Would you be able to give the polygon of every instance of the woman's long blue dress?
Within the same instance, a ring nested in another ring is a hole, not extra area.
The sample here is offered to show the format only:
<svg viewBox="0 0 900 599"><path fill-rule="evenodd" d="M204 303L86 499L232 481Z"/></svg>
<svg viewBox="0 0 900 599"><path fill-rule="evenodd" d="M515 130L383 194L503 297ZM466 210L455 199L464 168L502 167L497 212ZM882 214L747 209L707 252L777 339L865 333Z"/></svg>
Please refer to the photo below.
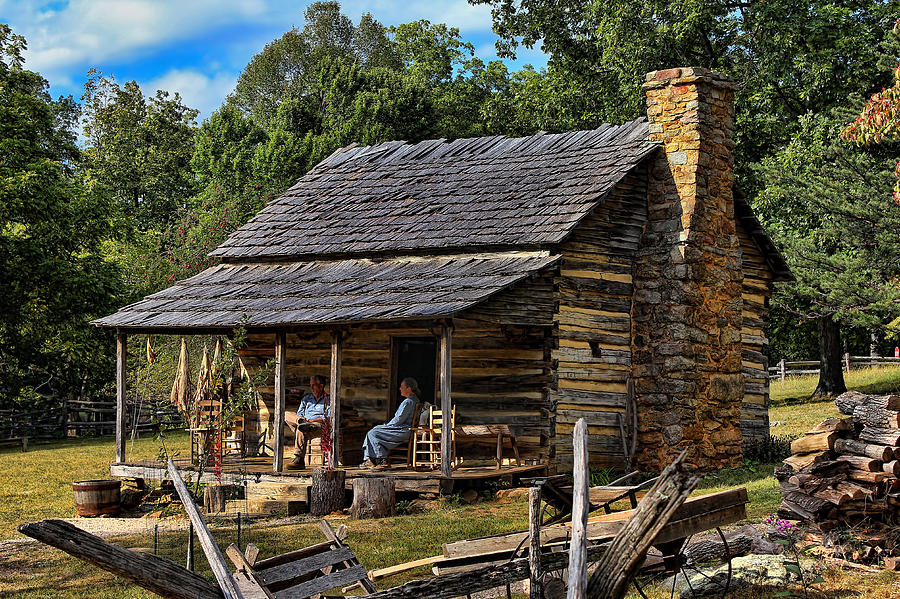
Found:
<svg viewBox="0 0 900 599"><path fill-rule="evenodd" d="M405 442L409 437L416 406L420 401L415 395L411 395L401 403L392 419L385 424L375 426L367 434L363 446L365 460L371 460L377 462L386 459L389 451Z"/></svg>

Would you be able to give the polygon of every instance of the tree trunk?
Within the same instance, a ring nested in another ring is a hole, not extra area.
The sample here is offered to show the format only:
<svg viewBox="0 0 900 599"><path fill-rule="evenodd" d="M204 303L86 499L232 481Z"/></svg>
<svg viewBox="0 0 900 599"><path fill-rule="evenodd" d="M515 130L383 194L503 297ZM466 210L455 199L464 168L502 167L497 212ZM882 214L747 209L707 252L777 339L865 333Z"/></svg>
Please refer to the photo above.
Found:
<svg viewBox="0 0 900 599"><path fill-rule="evenodd" d="M836 395L846 392L846 387L843 376L842 355L842 348L840 334L840 325L830 317L820 317L818 321L818 327L820 351L820 375L815 394L820 395Z"/></svg>
<svg viewBox="0 0 900 599"><path fill-rule="evenodd" d="M353 480L353 502L351 508L351 517L355 519L378 518L392 516L395 511L395 487L393 479L389 477L362 477Z"/></svg>
<svg viewBox="0 0 900 599"><path fill-rule="evenodd" d="M320 517L343 509L345 502L345 493L344 489L345 475L345 470L328 470L320 468L314 470L312 476L312 483L310 493L310 512L313 516Z"/></svg>

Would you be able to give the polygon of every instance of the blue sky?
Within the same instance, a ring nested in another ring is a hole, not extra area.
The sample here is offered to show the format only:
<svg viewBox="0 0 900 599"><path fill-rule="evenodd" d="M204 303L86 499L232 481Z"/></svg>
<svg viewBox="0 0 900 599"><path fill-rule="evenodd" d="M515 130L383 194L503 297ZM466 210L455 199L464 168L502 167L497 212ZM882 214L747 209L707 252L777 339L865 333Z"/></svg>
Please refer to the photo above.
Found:
<svg viewBox="0 0 900 599"><path fill-rule="evenodd" d="M89 67L94 67L122 82L135 79L147 94L163 89L181 94L186 104L201 110L200 120L216 109L231 90L243 67L270 41L279 37L293 26L303 27L303 11L310 1L292 2L284 0L0 0L0 22L6 23L27 39L26 67L39 72L49 81L53 96L72 94L78 100ZM489 6L470 6L465 0L341 1L342 12L356 23L363 12L369 12L386 26L424 18L459 28L464 39L475 44L477 55L486 60L496 58ZM516 62L506 61L512 69L527 64L545 67L546 57L538 51L522 49Z"/></svg>

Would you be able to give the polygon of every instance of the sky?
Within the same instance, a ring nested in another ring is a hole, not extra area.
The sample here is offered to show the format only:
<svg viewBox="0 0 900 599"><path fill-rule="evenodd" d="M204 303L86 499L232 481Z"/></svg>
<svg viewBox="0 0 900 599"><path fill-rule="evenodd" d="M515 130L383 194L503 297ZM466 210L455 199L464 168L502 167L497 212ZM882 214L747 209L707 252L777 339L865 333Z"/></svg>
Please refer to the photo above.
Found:
<svg viewBox="0 0 900 599"><path fill-rule="evenodd" d="M180 93L186 105L200 110L200 121L220 106L251 58L293 26L303 27L303 12L310 1L261 0L0 0L0 21L27 39L26 68L40 73L49 81L51 95L80 98L88 70L93 67L123 83L135 79L147 96L159 89ZM476 54L484 60L496 59L489 6L471 6L465 0L342 0L342 12L355 23L365 11L387 26L423 19L458 27L463 38L476 46ZM521 49L517 61L504 61L513 69L529 63L538 68L546 65L546 56L536 50Z"/></svg>

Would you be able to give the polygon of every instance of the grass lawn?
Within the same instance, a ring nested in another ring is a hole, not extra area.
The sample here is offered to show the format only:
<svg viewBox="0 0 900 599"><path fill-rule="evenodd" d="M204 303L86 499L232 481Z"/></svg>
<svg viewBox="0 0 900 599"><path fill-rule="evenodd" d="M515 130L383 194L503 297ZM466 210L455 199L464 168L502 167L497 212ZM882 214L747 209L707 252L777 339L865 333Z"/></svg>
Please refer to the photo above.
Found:
<svg viewBox="0 0 900 599"><path fill-rule="evenodd" d="M37 444L26 454L11 449L2 452L5 467L0 477L0 538L18 537L15 527L18 523L53 517L75 516L70 483L76 480L107 477L113 450L113 439L105 438ZM349 542L369 570L441 553L443 542L527 528L527 506L523 498L510 501L461 506L445 500L438 508L422 513L373 521L344 521L350 529ZM149 597L153 596L95 567L43 546L17 544L0 546L0 596L21 599L51 597L97 599ZM815 376L773 382L771 420L783 423L773 428L773 434L798 434L837 412L831 401L805 401L815 388ZM775 464L750 464L740 468L726 469L707 475L695 493L708 493L744 485L749 493L748 522L759 522L777 509L781 497L772 474ZM900 575L890 572L874 575L832 570L818 587L824 592L812 596L875 598L900 596ZM243 530L243 540L257 543L265 557L322 540L316 524L301 519L275 525L255 522ZM851 372L847 379L848 387L878 393L900 391L900 367ZM159 553L183 564L185 560L186 532L159 535ZM157 457L160 442L151 438L138 440L128 458L141 459ZM151 547L153 522L147 518L144 534L116 539L115 543L130 547ZM381 582L379 589L429 574L426 566L416 571ZM735 598L772 597L782 589L753 589L730 595ZM234 526L215 530L218 544L223 548L235 540ZM182 434L168 437L169 450L187 452L187 437ZM198 545L196 556L197 570L209 576L209 571ZM654 591L650 597L669 597L668 592Z"/></svg>
<svg viewBox="0 0 900 599"><path fill-rule="evenodd" d="M75 481L110 478L109 467L115 456L114 441L111 437L74 439L48 442L34 441L29 444L29 450L24 453L14 448L0 450L3 467L0 471L0 540L22 536L14 529L19 523L55 517L76 517L71 484ZM161 440L148 436L126 446L127 459L157 459L161 445ZM189 452L188 433L179 432L167 435L166 444L169 451Z"/></svg>

